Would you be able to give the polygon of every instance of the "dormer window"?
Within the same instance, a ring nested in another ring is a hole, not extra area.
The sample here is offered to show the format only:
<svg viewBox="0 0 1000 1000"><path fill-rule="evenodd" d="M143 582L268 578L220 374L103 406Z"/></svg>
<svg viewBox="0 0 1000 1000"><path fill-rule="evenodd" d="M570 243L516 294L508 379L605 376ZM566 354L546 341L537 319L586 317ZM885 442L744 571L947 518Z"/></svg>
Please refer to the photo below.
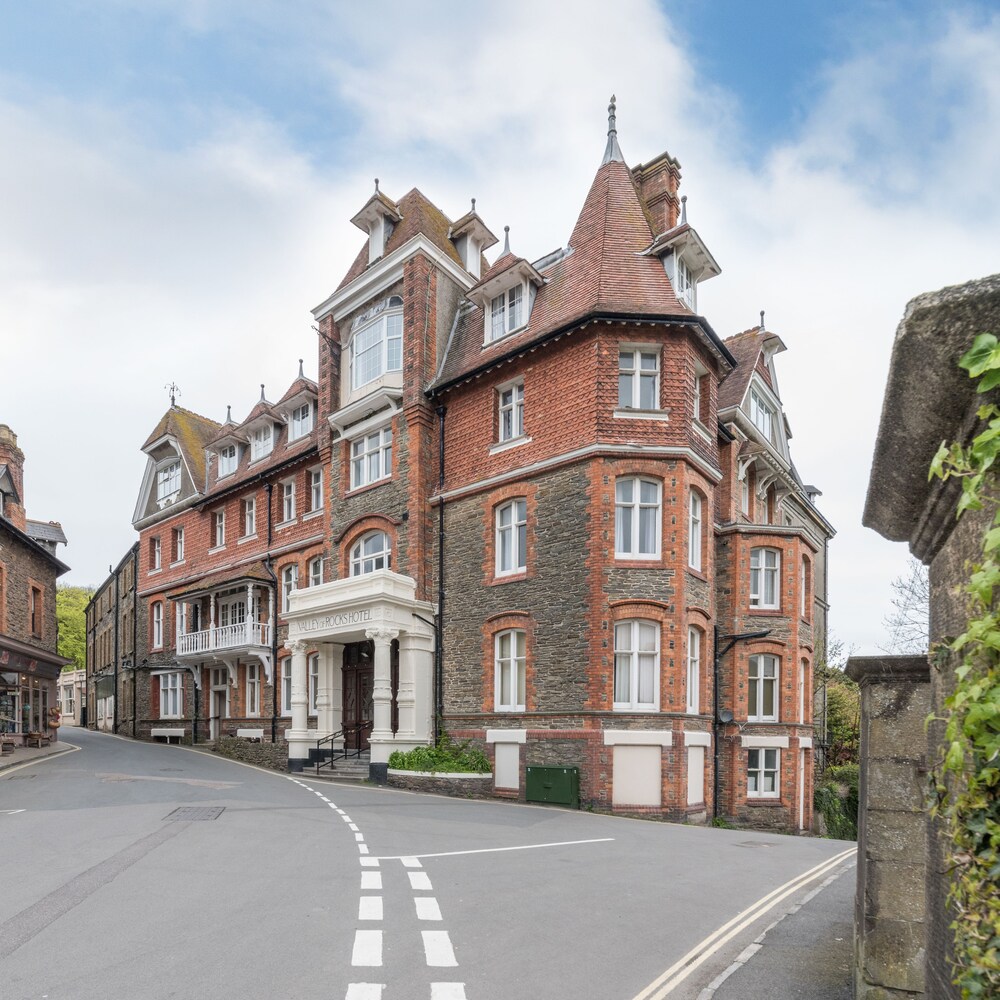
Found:
<svg viewBox="0 0 1000 1000"><path fill-rule="evenodd" d="M181 467L179 461L174 461L157 471L157 500L162 501L172 496L180 491L181 483Z"/></svg>
<svg viewBox="0 0 1000 1000"><path fill-rule="evenodd" d="M676 261L675 276L675 292L678 298L692 310L696 311L696 282L686 261L679 256Z"/></svg>
<svg viewBox="0 0 1000 1000"><path fill-rule="evenodd" d="M251 461L256 461L264 458L271 454L273 447L274 428L272 423L267 423L253 430L251 437Z"/></svg>
<svg viewBox="0 0 1000 1000"><path fill-rule="evenodd" d="M355 329L351 342L351 380L352 390L356 390L380 378L388 372L402 371L402 332L403 326L402 297L392 296L355 320Z"/></svg>
<svg viewBox="0 0 1000 1000"><path fill-rule="evenodd" d="M491 341L499 339L519 328L526 322L523 306L523 284L518 284L491 299L489 328Z"/></svg>
<svg viewBox="0 0 1000 1000"><path fill-rule="evenodd" d="M759 392L751 387L750 394L750 416L753 423L765 438L773 445L777 445L776 432L776 422L775 411Z"/></svg>
<svg viewBox="0 0 1000 1000"><path fill-rule="evenodd" d="M220 448L218 452L218 475L220 478L231 474L235 472L238 464L238 453L236 444L229 444Z"/></svg>
<svg viewBox="0 0 1000 1000"><path fill-rule="evenodd" d="M289 440L295 440L311 432L314 424L314 411L311 402L307 401L293 410L291 416Z"/></svg>

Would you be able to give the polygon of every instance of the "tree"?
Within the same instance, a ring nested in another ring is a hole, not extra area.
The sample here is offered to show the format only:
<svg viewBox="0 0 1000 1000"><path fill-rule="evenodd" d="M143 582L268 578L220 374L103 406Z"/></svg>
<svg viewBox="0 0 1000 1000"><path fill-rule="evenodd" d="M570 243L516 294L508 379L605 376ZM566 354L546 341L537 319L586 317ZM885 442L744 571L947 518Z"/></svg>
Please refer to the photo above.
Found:
<svg viewBox="0 0 1000 1000"><path fill-rule="evenodd" d="M893 655L914 655L927 653L929 646L929 580L927 567L912 556L908 561L906 571L892 581L891 611L883 618L883 626L887 634L887 643L879 647L883 652Z"/></svg>
<svg viewBox="0 0 1000 1000"><path fill-rule="evenodd" d="M58 586L56 596L56 612L58 632L58 643L57 648L59 655L74 661L75 668L86 669L86 632L85 609L94 594L93 588L70 586Z"/></svg>
<svg viewBox="0 0 1000 1000"><path fill-rule="evenodd" d="M814 716L816 731L822 751L817 762L822 771L828 766L858 762L860 735L860 692L857 684L844 673L847 660L854 650L837 637L830 635L826 659L816 664L814 675Z"/></svg>

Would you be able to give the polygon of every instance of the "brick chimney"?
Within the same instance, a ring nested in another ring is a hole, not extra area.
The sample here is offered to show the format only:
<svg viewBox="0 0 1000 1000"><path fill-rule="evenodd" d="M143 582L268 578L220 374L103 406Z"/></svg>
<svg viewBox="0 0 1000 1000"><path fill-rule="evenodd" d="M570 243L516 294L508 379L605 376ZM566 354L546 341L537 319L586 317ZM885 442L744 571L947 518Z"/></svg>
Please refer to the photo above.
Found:
<svg viewBox="0 0 1000 1000"><path fill-rule="evenodd" d="M640 164L630 170L642 201L651 219L655 237L673 228L678 224L679 210L678 190L680 183L681 172L679 162L665 151L648 164Z"/></svg>
<svg viewBox="0 0 1000 1000"><path fill-rule="evenodd" d="M24 455L17 445L17 437L7 424L0 424L0 466L6 465L6 470L17 494L17 498L4 496L3 517L23 532L26 528L23 487L23 471Z"/></svg>

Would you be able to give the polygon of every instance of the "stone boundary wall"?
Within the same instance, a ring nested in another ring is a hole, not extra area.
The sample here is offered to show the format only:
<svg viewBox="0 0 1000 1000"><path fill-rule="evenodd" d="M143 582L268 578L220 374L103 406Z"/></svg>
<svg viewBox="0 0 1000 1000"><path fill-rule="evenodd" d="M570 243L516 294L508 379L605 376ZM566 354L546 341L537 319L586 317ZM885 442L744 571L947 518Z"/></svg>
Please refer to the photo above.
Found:
<svg viewBox="0 0 1000 1000"><path fill-rule="evenodd" d="M216 740L212 747L213 752L231 759L283 772L288 771L288 745L283 741L276 743L255 741L243 738L223 736Z"/></svg>
<svg viewBox="0 0 1000 1000"><path fill-rule="evenodd" d="M846 672L861 688L861 721L858 860L855 912L855 949L854 980L856 1000L888 1000L925 997L925 887L927 769L925 723L931 708L930 670L926 656L850 657Z"/></svg>
<svg viewBox="0 0 1000 1000"><path fill-rule="evenodd" d="M466 798L484 799L493 797L493 774L463 773L418 772L393 769L389 769L387 784L391 787L400 788L413 791L428 792Z"/></svg>

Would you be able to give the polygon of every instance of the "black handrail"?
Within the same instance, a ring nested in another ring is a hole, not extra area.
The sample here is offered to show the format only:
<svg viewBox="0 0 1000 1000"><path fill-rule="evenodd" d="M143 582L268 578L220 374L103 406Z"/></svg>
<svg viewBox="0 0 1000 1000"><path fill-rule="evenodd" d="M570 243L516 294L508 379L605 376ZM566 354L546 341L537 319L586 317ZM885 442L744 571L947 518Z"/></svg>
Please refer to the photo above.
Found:
<svg viewBox="0 0 1000 1000"><path fill-rule="evenodd" d="M332 769L335 760L340 759L346 760L351 757L360 759L363 749L361 745L362 741L362 734L373 726L372 721L363 721L357 724L345 726L339 731L327 737L317 740L316 747L317 758L316 763L316 773L319 774L321 768L325 763ZM320 752L324 744L330 744L330 756L324 760ZM348 737L353 735L357 736L354 747L347 747ZM334 746L334 742L343 737L343 745L339 747Z"/></svg>

